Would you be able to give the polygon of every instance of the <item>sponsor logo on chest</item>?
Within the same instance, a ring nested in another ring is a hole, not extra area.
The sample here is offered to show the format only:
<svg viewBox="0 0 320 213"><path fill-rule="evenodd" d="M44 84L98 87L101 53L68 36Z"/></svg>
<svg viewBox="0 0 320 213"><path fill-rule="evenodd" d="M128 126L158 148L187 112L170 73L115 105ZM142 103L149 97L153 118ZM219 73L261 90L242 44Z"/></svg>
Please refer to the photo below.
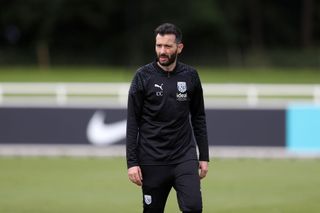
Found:
<svg viewBox="0 0 320 213"><path fill-rule="evenodd" d="M176 94L176 100L179 101L187 101L188 97L187 90L187 86L186 82L178 81L177 84L176 89L177 87ZM154 86L156 89L155 95L159 97L160 95L160 97L164 96L163 89L164 91L163 85L164 87L163 83L157 84L159 83L155 83Z"/></svg>
<svg viewBox="0 0 320 213"><path fill-rule="evenodd" d="M187 86L186 82L177 82L177 88L178 92L176 94L177 101L187 101L188 96L187 95Z"/></svg>

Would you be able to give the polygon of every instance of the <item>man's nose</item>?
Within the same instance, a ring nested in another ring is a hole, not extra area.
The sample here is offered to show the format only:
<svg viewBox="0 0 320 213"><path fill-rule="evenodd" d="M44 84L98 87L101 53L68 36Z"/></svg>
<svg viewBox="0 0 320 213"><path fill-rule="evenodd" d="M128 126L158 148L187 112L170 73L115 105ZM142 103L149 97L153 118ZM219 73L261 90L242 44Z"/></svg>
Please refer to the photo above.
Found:
<svg viewBox="0 0 320 213"><path fill-rule="evenodd" d="M167 52L165 51L165 47L162 46L160 49L160 54Z"/></svg>

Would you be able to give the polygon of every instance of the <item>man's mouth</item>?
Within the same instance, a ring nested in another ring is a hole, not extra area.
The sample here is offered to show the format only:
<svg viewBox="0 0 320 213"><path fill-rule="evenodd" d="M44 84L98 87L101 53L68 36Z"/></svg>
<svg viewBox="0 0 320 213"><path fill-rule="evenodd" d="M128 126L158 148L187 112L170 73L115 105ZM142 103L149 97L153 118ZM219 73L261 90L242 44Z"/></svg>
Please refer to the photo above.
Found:
<svg viewBox="0 0 320 213"><path fill-rule="evenodd" d="M163 55L158 58L162 61L170 59L167 57L167 56Z"/></svg>

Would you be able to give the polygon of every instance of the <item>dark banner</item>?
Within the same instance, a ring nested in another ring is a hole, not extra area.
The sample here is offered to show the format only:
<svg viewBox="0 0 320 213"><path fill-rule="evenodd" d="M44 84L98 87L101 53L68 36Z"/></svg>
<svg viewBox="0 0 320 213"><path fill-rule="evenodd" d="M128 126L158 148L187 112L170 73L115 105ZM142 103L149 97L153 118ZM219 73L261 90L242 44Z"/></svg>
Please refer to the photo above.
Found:
<svg viewBox="0 0 320 213"><path fill-rule="evenodd" d="M81 144L108 145L125 143L126 117L126 109L73 108L8 108L2 107L0 110L0 143L5 144ZM211 145L236 146L285 146L285 110L269 110L247 109L207 109L207 120L209 143Z"/></svg>
<svg viewBox="0 0 320 213"><path fill-rule="evenodd" d="M211 145L246 146L285 146L286 137L285 110L257 109L211 109L207 111L207 122L209 138L209 142Z"/></svg>

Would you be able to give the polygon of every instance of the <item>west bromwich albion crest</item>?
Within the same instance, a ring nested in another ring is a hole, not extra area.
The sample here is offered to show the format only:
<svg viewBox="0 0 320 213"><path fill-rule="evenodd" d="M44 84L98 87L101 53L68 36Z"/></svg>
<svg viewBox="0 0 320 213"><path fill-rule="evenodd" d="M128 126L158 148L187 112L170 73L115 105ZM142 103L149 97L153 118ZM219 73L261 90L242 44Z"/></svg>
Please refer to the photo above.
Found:
<svg viewBox="0 0 320 213"><path fill-rule="evenodd" d="M178 91L182 93L186 92L187 88L186 82L177 82L177 87Z"/></svg>
<svg viewBox="0 0 320 213"><path fill-rule="evenodd" d="M152 199L151 195L144 195L144 200L147 205L150 205L152 203Z"/></svg>

